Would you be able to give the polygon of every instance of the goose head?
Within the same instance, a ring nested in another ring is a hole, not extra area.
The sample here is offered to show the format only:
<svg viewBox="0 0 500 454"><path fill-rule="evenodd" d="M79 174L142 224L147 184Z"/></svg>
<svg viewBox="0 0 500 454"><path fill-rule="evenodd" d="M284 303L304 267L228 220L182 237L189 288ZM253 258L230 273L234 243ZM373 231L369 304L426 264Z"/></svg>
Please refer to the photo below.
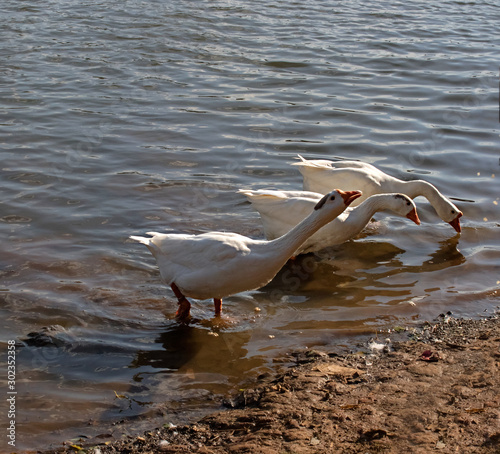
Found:
<svg viewBox="0 0 500 454"><path fill-rule="evenodd" d="M454 228L456 232L460 233L461 231L460 219L464 214L452 203L448 200L443 198L439 203L435 204L434 207L437 213L441 219L448 223Z"/></svg>
<svg viewBox="0 0 500 454"><path fill-rule="evenodd" d="M314 208L315 211L320 210L324 210L325 212L335 210L340 206L343 210L347 207L356 199L362 196L362 192L357 190L351 191L344 191L339 189L335 189L335 190L323 196L317 203Z"/></svg>
<svg viewBox="0 0 500 454"><path fill-rule="evenodd" d="M392 208L394 212L413 221L418 225L421 223L417 213L416 206L411 198L403 194L395 194L393 197L393 204Z"/></svg>
<svg viewBox="0 0 500 454"><path fill-rule="evenodd" d="M456 213L456 217L451 221L449 223L459 234L461 231L461 227L459 219L463 216L463 213L460 211L459 210L457 215ZM453 212L452 214L454 214Z"/></svg>

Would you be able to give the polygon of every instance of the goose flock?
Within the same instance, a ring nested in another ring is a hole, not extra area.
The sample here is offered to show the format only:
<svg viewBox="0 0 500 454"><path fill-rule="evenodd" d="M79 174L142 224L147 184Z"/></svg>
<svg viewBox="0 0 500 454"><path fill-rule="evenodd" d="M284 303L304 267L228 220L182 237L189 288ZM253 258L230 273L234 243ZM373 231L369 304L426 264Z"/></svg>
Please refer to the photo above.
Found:
<svg viewBox="0 0 500 454"><path fill-rule="evenodd" d="M374 213L386 210L420 224L413 198L420 196L427 198L441 219L450 224L457 232L461 232L460 217L464 214L434 186L423 180L403 181L388 175L370 164L357 161L306 160L299 155L300 162L292 164L298 166L303 178L303 191L239 190L261 215L266 239L252 239L236 233L226 232L210 232L196 235L188 234L167 234L148 232L149 237L133 236L129 238L147 246L157 262L162 280L171 287L178 300L177 319L184 321L189 319L191 306L187 297L198 299L214 299L215 317L220 317L222 312L222 299L233 294L262 287L271 281L290 258L299 254L317 251L332 245L340 244L356 236L367 225Z"/></svg>

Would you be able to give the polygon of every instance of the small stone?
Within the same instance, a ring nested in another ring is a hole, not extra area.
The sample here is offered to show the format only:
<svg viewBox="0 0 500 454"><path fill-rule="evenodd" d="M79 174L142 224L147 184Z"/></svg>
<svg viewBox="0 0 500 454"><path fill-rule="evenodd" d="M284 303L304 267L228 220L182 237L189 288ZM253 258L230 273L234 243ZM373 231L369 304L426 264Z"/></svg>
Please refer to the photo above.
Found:
<svg viewBox="0 0 500 454"><path fill-rule="evenodd" d="M310 442L310 445L315 446L319 444L320 442L319 438L313 437Z"/></svg>
<svg viewBox="0 0 500 454"><path fill-rule="evenodd" d="M160 440L159 444L158 445L159 450L163 452L169 450L170 446L169 447L170 443L166 440Z"/></svg>

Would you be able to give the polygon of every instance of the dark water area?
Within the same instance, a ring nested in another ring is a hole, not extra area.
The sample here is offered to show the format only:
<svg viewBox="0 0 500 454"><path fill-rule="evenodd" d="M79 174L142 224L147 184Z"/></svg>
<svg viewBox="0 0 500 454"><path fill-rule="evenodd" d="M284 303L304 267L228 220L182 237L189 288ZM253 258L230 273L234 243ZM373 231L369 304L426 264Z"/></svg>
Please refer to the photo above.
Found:
<svg viewBox="0 0 500 454"><path fill-rule="evenodd" d="M493 312L500 302L500 170L498 100L499 13L496 3L483 1L351 2L217 1L129 2L8 2L4 7L1 41L0 98L1 195L0 202L0 371L6 381L8 340L16 340L17 451L46 447L80 435L140 430L139 418L152 417L157 425L180 422L218 406L223 395L272 368L273 357L297 347L351 343L356 335L421 322L444 312L470 317ZM464 212L461 235L439 219L425 198L415 199L422 225L381 212L357 239L331 249L331 256L305 256L286 266L267 287L226 298L224 324L215 324L211 301L193 301L193 323L182 327L173 318L177 305L171 290L161 282L155 261L146 248L126 239L150 231L199 233L213 230L232 231L256 238L263 237L262 221L237 189L302 189L302 178L294 165L298 153L309 159L362 159L401 179L423 178L436 186ZM10 450L5 437L0 446Z"/></svg>

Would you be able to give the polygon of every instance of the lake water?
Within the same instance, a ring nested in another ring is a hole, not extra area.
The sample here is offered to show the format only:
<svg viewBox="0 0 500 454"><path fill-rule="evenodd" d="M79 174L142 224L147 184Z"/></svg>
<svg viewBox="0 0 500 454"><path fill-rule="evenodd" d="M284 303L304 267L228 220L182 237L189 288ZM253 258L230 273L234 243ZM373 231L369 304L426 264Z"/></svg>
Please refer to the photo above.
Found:
<svg viewBox="0 0 500 454"><path fill-rule="evenodd" d="M317 345L350 344L358 334L418 323L444 312L473 317L493 313L500 303L500 172L498 95L499 9L493 1L255 1L50 1L7 2L3 8L0 118L1 156L0 244L1 382L5 384L8 340L17 340L16 451L40 448L82 435L136 433L143 429L142 418L151 417L156 425L182 422L219 406L222 396L272 368L274 357L291 349ZM128 241L128 236L153 230L179 232L233 231L256 238L264 235L259 216L236 190L243 188L301 189L302 179L293 163L298 152L308 158L364 160L402 179L422 178L434 184L463 210L461 235L439 219L425 199L416 199L422 225L380 213L358 239L332 249L331 256L301 258L287 267L265 288L228 297L224 303L227 323L214 326L212 301L194 301L190 326L180 326L173 318L177 305L171 290L161 282L155 261L144 246ZM2 434L1 449L9 449ZM2 425L8 425L2 406Z"/></svg>

